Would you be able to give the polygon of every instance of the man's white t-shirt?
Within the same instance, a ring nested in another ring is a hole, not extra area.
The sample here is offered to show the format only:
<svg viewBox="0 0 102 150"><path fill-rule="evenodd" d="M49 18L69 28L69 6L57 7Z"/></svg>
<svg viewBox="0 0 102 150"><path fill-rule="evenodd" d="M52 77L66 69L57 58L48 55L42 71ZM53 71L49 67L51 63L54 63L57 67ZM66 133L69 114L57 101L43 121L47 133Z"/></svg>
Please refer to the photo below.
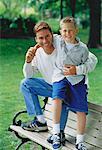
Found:
<svg viewBox="0 0 102 150"><path fill-rule="evenodd" d="M55 49L52 53L53 54L49 54L49 55L45 53L43 49L41 48L39 48L36 53L36 59L34 60L33 58L32 65L33 66L37 67L41 74L45 80L46 81L51 84L52 82L53 67L56 59L56 54L57 54Z"/></svg>

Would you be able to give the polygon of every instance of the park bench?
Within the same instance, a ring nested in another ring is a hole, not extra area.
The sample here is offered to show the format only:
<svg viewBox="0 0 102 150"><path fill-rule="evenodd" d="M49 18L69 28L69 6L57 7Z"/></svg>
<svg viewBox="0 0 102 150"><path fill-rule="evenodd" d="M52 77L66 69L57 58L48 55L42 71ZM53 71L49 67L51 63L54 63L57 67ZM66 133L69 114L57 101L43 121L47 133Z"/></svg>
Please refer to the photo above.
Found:
<svg viewBox="0 0 102 150"><path fill-rule="evenodd" d="M47 98L44 99L45 103L44 108L43 106L45 116L47 121L48 129L49 129L48 132L33 132L27 131L23 129L20 127L21 121L22 120L17 120L17 118L20 114L25 113L25 111L17 113L13 120L13 124L11 125L10 126L9 130L14 132L15 133L17 137L21 139L21 143L17 146L16 150L17 150L25 143L29 141L32 141L37 144L41 146L42 150L48 149L51 150L53 146L46 141L47 137L51 134L52 125L51 102L52 102L50 98L49 98L47 102ZM102 106L96 105L97 104L88 103L89 109L89 113L87 117L87 125L86 129L85 142L87 146L88 150L102 150ZM76 114L70 111L67 123L65 130L66 139L65 146L62 147L62 150L74 150L75 146L76 125ZM36 149L38 150L40 148Z"/></svg>

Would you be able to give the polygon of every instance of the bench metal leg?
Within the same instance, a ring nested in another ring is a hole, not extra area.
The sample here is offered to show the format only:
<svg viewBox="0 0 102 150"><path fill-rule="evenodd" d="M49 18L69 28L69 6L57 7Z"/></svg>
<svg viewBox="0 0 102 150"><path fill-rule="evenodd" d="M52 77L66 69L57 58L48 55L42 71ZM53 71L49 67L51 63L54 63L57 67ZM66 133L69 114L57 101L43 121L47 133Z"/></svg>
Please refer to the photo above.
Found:
<svg viewBox="0 0 102 150"><path fill-rule="evenodd" d="M16 148L16 150L18 150L24 143L21 142Z"/></svg>
<svg viewBox="0 0 102 150"><path fill-rule="evenodd" d="M45 147L41 146L42 148L42 150L45 150Z"/></svg>
<svg viewBox="0 0 102 150"><path fill-rule="evenodd" d="M18 120L18 116L19 116L23 114L28 112L26 111L21 111L19 112L15 115L13 119L13 123L12 124L17 126L21 126L22 122L21 120ZM16 150L17 150L24 144L29 141L32 141L30 139L26 138L25 138L15 131L14 131L15 135L21 140L21 142L16 148ZM46 98L42 101L44 101L44 106L42 108L43 112L44 111L46 103L47 103L48 99L48 97L44 97ZM8 130L12 132L13 131L12 128L11 130L9 126ZM42 150L45 150L45 147L41 146ZM37 144L39 145L38 142Z"/></svg>
<svg viewBox="0 0 102 150"><path fill-rule="evenodd" d="M24 144L30 141L28 138L23 138L22 137L21 142L16 148L16 150L17 150Z"/></svg>

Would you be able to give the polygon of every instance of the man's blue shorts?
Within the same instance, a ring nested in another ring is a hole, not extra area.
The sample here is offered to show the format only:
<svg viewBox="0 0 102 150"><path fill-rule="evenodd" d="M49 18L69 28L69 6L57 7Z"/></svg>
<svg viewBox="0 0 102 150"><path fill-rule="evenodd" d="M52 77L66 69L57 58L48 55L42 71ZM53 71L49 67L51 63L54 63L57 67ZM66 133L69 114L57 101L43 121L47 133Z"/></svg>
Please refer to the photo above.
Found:
<svg viewBox="0 0 102 150"><path fill-rule="evenodd" d="M57 98L64 101L68 106L70 110L74 111L75 112L85 112L87 115L88 111L87 95L88 91L87 93L87 86L85 84L85 79L82 80L82 81L75 85L72 85L65 77L64 79L58 82L53 83L53 91L52 95L53 99Z"/></svg>

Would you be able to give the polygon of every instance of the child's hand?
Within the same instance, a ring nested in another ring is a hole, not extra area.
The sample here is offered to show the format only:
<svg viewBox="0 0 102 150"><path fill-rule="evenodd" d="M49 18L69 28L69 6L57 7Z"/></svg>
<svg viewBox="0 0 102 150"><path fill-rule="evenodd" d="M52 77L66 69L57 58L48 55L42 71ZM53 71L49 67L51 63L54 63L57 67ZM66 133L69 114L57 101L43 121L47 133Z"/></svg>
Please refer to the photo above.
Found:
<svg viewBox="0 0 102 150"><path fill-rule="evenodd" d="M27 52L26 54L26 58L25 59L27 63L30 63L34 57L36 53L36 50L40 47L37 43L34 47L30 47Z"/></svg>
<svg viewBox="0 0 102 150"><path fill-rule="evenodd" d="M69 65L65 64L63 70L63 72L65 76L70 75L76 75L76 66L74 65Z"/></svg>

